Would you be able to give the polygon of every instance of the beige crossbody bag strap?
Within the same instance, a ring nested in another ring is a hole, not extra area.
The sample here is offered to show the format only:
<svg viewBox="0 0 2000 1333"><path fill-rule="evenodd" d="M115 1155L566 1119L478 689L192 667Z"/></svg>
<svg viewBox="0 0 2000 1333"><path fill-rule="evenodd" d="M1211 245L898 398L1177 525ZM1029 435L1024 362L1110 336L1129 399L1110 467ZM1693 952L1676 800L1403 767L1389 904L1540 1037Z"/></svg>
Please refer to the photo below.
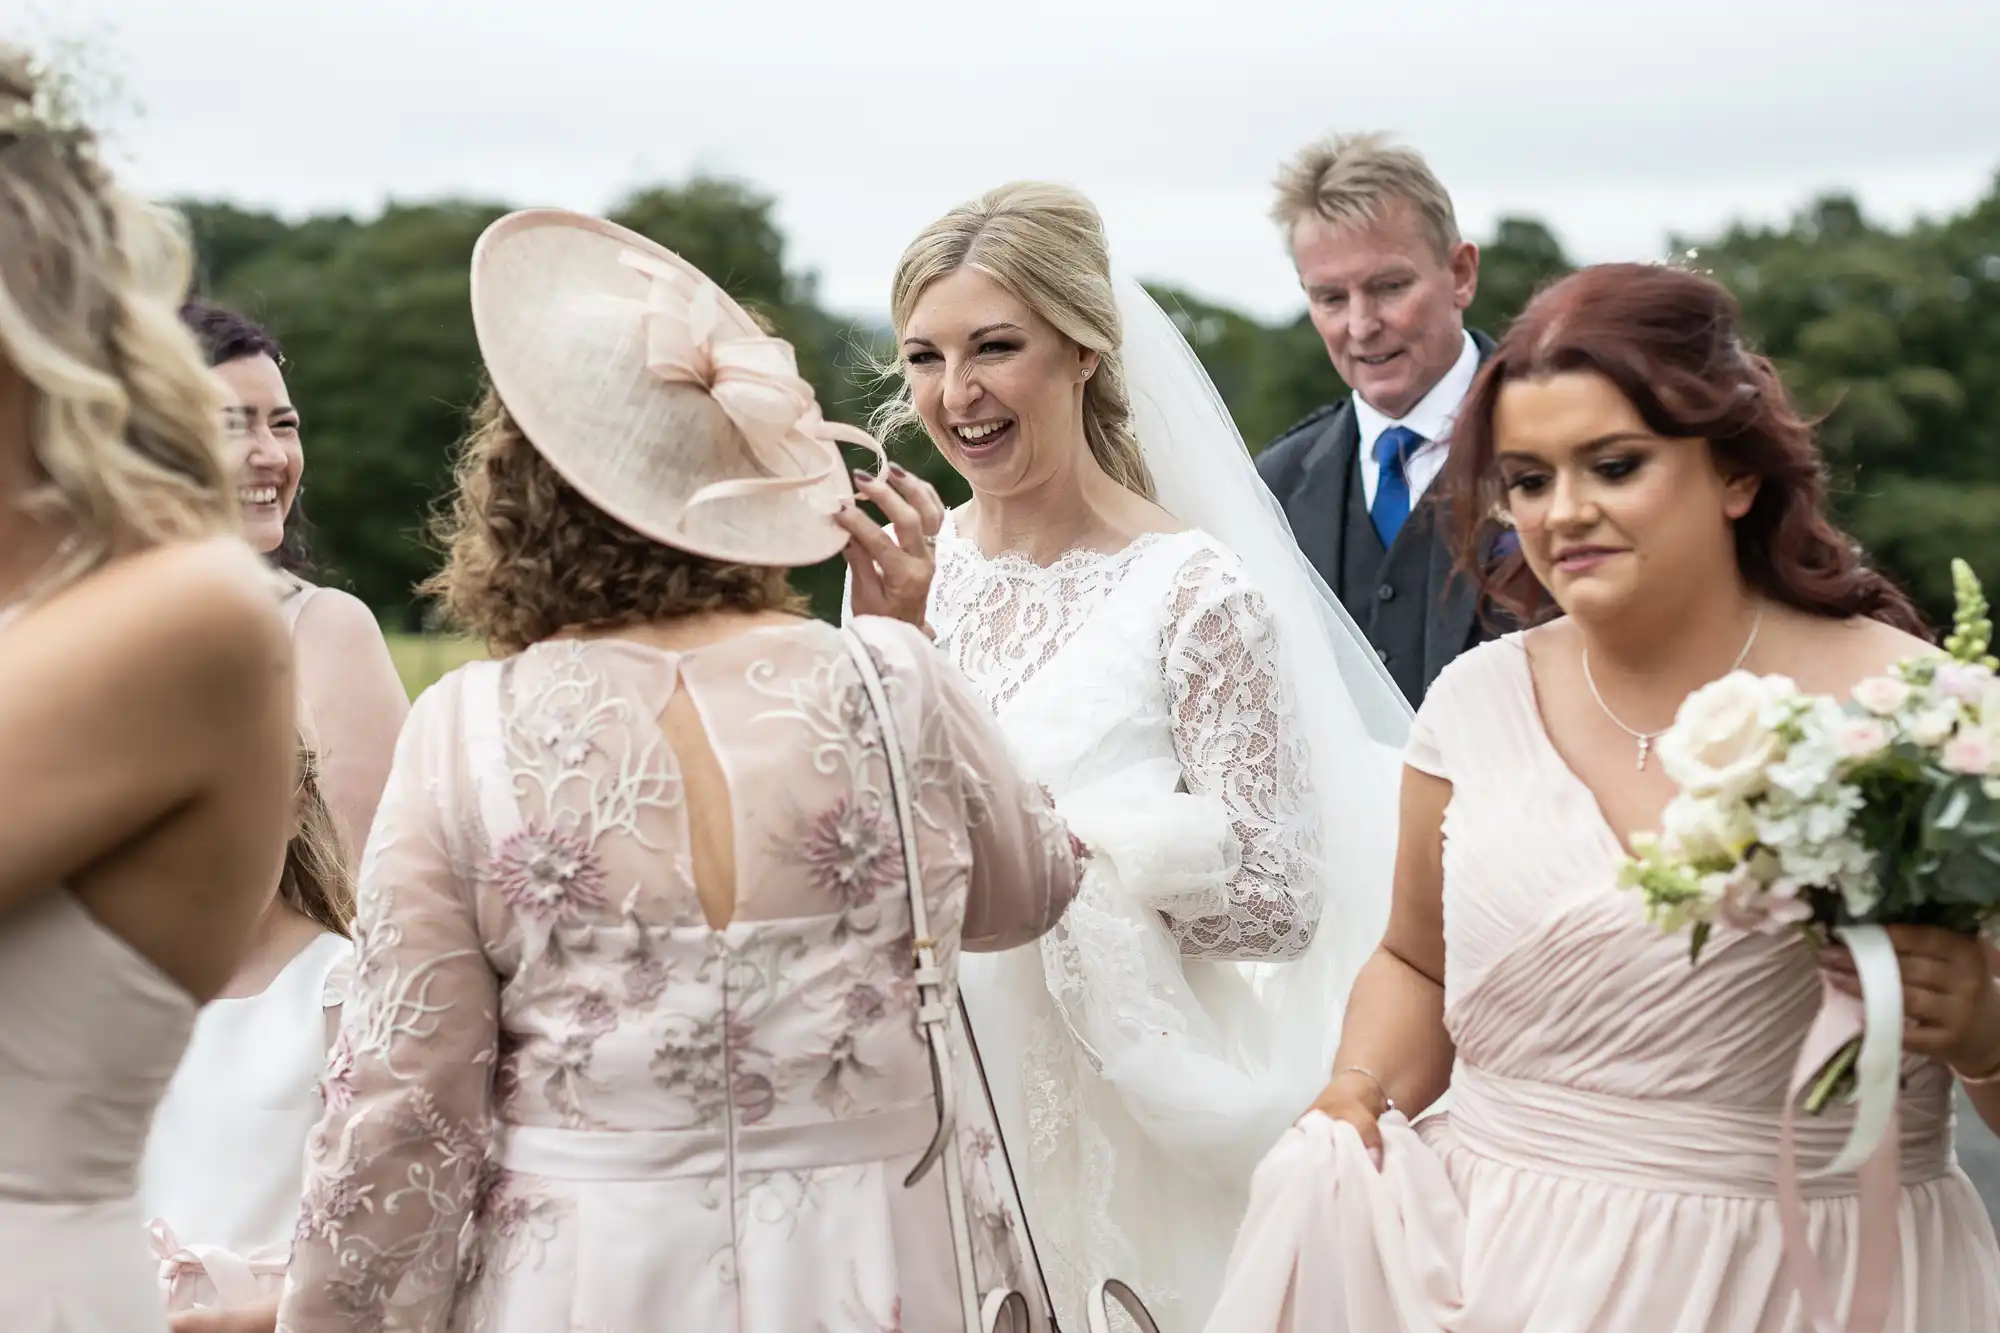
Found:
<svg viewBox="0 0 2000 1333"><path fill-rule="evenodd" d="M880 727L904 855L912 930L919 1026L928 1046L939 1123L934 1139L903 1184L913 1187L941 1162L958 1280L963 1326L967 1333L1030 1333L1029 1312L1025 1297L1012 1290L995 1290L982 1301L978 1288L961 1162L954 1142L956 1081L953 1077L948 1032L953 1005L937 962L924 894L907 768L882 679L870 652L850 627L841 633Z"/></svg>

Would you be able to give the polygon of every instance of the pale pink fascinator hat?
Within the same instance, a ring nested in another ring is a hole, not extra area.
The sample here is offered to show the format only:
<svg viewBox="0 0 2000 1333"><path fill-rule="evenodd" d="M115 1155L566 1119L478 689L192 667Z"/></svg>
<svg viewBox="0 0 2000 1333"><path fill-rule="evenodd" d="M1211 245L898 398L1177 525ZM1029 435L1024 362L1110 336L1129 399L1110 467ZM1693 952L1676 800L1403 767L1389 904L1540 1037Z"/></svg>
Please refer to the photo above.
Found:
<svg viewBox="0 0 2000 1333"><path fill-rule="evenodd" d="M881 445L862 429L825 421L789 343L767 335L721 288L681 257L635 232L592 217L558 210L529 210L502 217L485 231L472 254L471 299L478 342L495 390L534 448L562 478L599 509L649 539L711 560L795 568L830 559L849 541L832 516L853 490L837 441L860 445L886 461ZM690 429L689 386L706 391L733 429Z"/></svg>

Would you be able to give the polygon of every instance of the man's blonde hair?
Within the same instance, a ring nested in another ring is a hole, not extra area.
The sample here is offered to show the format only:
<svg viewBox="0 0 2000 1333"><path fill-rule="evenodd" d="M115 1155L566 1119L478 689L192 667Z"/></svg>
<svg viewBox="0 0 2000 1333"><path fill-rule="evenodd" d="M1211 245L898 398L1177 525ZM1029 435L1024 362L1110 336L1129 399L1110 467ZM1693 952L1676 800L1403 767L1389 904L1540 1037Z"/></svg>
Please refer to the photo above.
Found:
<svg viewBox="0 0 2000 1333"><path fill-rule="evenodd" d="M1451 198L1418 151L1393 143L1386 134L1373 132L1329 137L1309 145L1283 167L1275 181L1276 199L1270 214L1289 240L1299 221L1314 215L1339 228L1375 222L1389 203L1400 200L1409 205L1441 261L1462 241Z"/></svg>

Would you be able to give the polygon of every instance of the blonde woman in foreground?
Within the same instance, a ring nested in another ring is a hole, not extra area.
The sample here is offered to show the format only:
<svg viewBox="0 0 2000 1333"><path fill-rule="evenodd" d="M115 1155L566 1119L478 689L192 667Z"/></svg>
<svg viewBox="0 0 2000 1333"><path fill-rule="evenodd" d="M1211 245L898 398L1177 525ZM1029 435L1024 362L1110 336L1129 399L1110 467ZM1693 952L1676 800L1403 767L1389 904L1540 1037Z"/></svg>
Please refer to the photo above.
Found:
<svg viewBox="0 0 2000 1333"><path fill-rule="evenodd" d="M284 858L294 757L290 652L270 574L237 537L234 503L220 457L220 400L175 307L189 277L189 252L168 222L119 190L97 161L91 135L63 105L58 81L18 51L0 46L0 1014L0 1325L14 1333L162 1331L166 1326L135 1190L148 1121L187 1043L200 1005L228 984Z"/></svg>

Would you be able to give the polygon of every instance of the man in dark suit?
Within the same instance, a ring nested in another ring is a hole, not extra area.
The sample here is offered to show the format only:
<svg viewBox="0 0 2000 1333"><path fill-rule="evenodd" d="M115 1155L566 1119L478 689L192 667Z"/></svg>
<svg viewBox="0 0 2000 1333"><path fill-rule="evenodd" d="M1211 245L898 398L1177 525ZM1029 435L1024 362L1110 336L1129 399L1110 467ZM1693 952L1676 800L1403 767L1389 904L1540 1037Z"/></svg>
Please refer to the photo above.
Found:
<svg viewBox="0 0 2000 1333"><path fill-rule="evenodd" d="M1353 397L1311 413L1263 451L1256 466L1286 512L1301 548L1360 626L1413 706L1450 661L1486 636L1471 580L1456 576L1433 487L1448 455L1451 424L1492 342L1464 326L1463 314L1477 290L1479 251L1460 236L1449 196L1417 153L1370 134L1335 138L1309 147L1281 172L1273 216L1285 232L1314 325Z"/></svg>

